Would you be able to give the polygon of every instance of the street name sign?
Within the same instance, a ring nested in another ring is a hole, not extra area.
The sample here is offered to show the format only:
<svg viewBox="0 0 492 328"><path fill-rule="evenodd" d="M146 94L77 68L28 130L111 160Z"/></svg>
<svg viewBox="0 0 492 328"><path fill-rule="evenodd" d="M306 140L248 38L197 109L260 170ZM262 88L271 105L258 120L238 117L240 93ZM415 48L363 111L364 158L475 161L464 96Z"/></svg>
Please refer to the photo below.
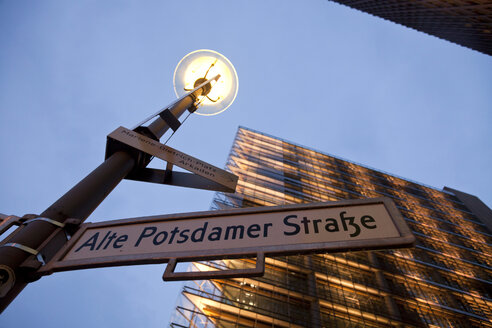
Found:
<svg viewBox="0 0 492 328"><path fill-rule="evenodd" d="M116 140L122 143L173 164L195 174L224 186L234 191L237 183L238 177L231 173L179 151L173 148L160 143L157 141L124 127L120 127L107 136L108 138Z"/></svg>
<svg viewBox="0 0 492 328"><path fill-rule="evenodd" d="M65 246L46 266L41 269L42 275L54 272L88 268L168 262L172 259L173 265L180 260L219 259L245 257L256 257L263 260L265 255L281 255L407 247L413 246L415 239L393 202L387 198L372 199L252 208L202 212L146 217L84 224Z"/></svg>

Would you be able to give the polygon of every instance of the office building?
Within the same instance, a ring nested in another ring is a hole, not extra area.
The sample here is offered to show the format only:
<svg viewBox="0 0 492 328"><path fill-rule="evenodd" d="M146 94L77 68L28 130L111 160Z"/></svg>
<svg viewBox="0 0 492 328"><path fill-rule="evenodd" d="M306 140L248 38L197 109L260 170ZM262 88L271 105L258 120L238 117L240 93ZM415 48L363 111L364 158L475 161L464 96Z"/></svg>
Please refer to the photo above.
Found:
<svg viewBox="0 0 492 328"><path fill-rule="evenodd" d="M382 197L391 197L418 240L414 248L351 252L267 258L265 276L258 278L240 278L187 282L184 288L170 326L175 327L467 327L492 327L492 281L491 277L492 211L476 197L448 188L441 190L360 165L240 126L237 133L226 167L240 178L235 194L217 193L211 208L220 209ZM211 268L237 268L253 264L251 259L193 263L192 269L202 271Z"/></svg>
<svg viewBox="0 0 492 328"><path fill-rule="evenodd" d="M333 0L333 1L382 18L455 43L481 52L492 56L492 5L491 1L449 0L444 1L440 0L386 0L382 1L368 0Z"/></svg>

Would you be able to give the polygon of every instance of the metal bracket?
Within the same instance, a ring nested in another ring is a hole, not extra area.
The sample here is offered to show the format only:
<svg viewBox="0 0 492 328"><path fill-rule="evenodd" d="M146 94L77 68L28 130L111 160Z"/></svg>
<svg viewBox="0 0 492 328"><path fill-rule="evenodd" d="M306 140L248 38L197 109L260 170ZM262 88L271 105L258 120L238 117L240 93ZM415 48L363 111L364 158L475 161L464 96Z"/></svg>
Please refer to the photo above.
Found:
<svg viewBox="0 0 492 328"><path fill-rule="evenodd" d="M42 264L43 266L45 263L45 261L42 254L37 250L27 246L17 243L6 243L0 246L1 247L12 247L17 248L23 251L35 256L38 262Z"/></svg>
<svg viewBox="0 0 492 328"><path fill-rule="evenodd" d="M0 235L14 225L20 226L22 230L24 226L37 221L40 222L46 222L56 227L52 234L36 249L30 247L19 243L8 242L12 234L6 238L0 246L1 247L11 247L19 249L31 255L19 267L26 270L28 278L33 281L39 279L40 276L34 272L46 264L46 259L45 255L49 256L50 252L42 252L45 248L54 238L58 238L60 231L63 231L65 235L64 239L68 241L82 221L78 219L66 219L65 222L61 222L45 217L39 217L34 214L26 214L21 218L14 216L6 217L0 224Z"/></svg>
<svg viewBox="0 0 492 328"><path fill-rule="evenodd" d="M140 168L129 173L124 179L162 184L164 184L207 190L218 191L231 193L236 190L233 189L192 173L182 172L169 170L167 167L166 170L148 168Z"/></svg>
<svg viewBox="0 0 492 328"><path fill-rule="evenodd" d="M170 183L172 177L173 169L173 163L167 162L166 167L164 174L164 182L166 183Z"/></svg>
<svg viewBox="0 0 492 328"><path fill-rule="evenodd" d="M40 252L36 250L27 246L17 243L7 243L0 246L1 247L14 247L22 250L30 254L37 256L39 253Z"/></svg>
<svg viewBox="0 0 492 328"><path fill-rule="evenodd" d="M196 101L195 99L195 101L192 105L192 106L189 107L188 110L190 113L194 113L198 108L199 104Z"/></svg>
<svg viewBox="0 0 492 328"><path fill-rule="evenodd" d="M14 270L8 266L0 264L0 297L5 297L10 290L14 286L16 278Z"/></svg>
<svg viewBox="0 0 492 328"><path fill-rule="evenodd" d="M70 239L73 235L78 229L78 228L83 221L80 219L68 218L70 219L66 219L64 223L65 225L64 229L66 233L68 238L66 239Z"/></svg>
<svg viewBox="0 0 492 328"><path fill-rule="evenodd" d="M128 153L133 158L134 158L137 164L136 167L145 167L146 163L150 162L151 155L145 153L135 148L129 146L117 140L107 137L106 147L105 154L105 159L107 159L115 153L121 151Z"/></svg>
<svg viewBox="0 0 492 328"><path fill-rule="evenodd" d="M162 278L165 281L197 280L216 279L236 278L245 277L258 277L264 275L265 267L265 257L264 253L257 253L256 265L255 268L247 269L236 269L230 270L210 271L186 272L174 272L175 269L178 262L182 261L184 259L171 258L168 263Z"/></svg>
<svg viewBox="0 0 492 328"><path fill-rule="evenodd" d="M8 216L3 220L1 221L0 226L0 235L2 235L2 234L13 226L15 225L18 226L22 225L22 224L26 219L15 216L11 215L13 216Z"/></svg>
<svg viewBox="0 0 492 328"><path fill-rule="evenodd" d="M60 228L64 228L65 227L65 223L62 223L49 218L42 217L38 217L36 218L30 219L22 223L25 225L35 221L42 221L50 223Z"/></svg>
<svg viewBox="0 0 492 328"><path fill-rule="evenodd" d="M173 171L174 164L170 162L166 162L166 166L165 170L149 168L139 168L134 170L127 175L125 179L137 181L154 183L171 185L207 190L227 192L233 192L236 190L227 187L198 175L192 173Z"/></svg>
<svg viewBox="0 0 492 328"><path fill-rule="evenodd" d="M171 163L200 177L198 178L189 178L189 174L183 175L182 172L172 172L169 166L166 171L154 169L148 169L143 165L138 165L124 178L139 181L168 184L219 191L234 192L237 185L238 177L230 172L221 169L163 144L138 132L129 130L123 127L119 127L108 136L107 150L111 150L108 154L116 150L116 148L110 149L110 145L116 146L118 145L131 148L141 154L146 154L146 156L158 158L168 163ZM167 180L172 180L171 184ZM211 183L207 182L209 179Z"/></svg>
<svg viewBox="0 0 492 328"><path fill-rule="evenodd" d="M173 131L176 131L181 125L181 123L168 108L162 112L159 115L169 126Z"/></svg>
<svg viewBox="0 0 492 328"><path fill-rule="evenodd" d="M200 176L192 173L173 171L173 164L167 161L165 170L150 168L141 168L134 170L124 178L129 180L154 183L172 185L191 188L207 190L226 192L232 193L236 190Z"/></svg>

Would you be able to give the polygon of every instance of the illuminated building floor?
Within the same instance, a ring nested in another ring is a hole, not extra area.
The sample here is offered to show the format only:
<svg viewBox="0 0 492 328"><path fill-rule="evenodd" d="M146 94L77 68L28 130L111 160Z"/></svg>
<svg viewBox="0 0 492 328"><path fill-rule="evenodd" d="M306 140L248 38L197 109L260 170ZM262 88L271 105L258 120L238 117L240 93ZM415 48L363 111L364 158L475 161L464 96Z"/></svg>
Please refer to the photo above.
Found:
<svg viewBox="0 0 492 328"><path fill-rule="evenodd" d="M239 128L226 168L240 177L236 194L216 194L212 209L276 205L390 196L396 204L417 238L416 248L409 249L357 252L266 258L266 274L260 278L247 278L188 282L184 288L170 326L175 327L469 327L492 327L492 287L491 270L492 246L491 211L483 203L469 195L449 189L440 190L372 169L246 128ZM193 264L193 269L203 271L215 267L236 268L254 264L252 260L232 260L224 262L202 262Z"/></svg>

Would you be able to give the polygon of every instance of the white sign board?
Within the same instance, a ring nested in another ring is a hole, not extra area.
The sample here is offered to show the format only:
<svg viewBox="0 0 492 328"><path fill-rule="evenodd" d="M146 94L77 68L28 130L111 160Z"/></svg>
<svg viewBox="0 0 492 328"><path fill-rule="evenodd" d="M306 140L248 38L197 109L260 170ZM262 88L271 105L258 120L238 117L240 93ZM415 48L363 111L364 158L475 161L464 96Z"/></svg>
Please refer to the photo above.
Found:
<svg viewBox="0 0 492 328"><path fill-rule="evenodd" d="M192 213L111 221L84 225L48 266L46 270L59 271L92 267L165 262L172 258L221 258L253 255L261 252L267 255L280 254L291 254L364 249L394 248L412 245L415 240L392 201L385 198L282 206Z"/></svg>

